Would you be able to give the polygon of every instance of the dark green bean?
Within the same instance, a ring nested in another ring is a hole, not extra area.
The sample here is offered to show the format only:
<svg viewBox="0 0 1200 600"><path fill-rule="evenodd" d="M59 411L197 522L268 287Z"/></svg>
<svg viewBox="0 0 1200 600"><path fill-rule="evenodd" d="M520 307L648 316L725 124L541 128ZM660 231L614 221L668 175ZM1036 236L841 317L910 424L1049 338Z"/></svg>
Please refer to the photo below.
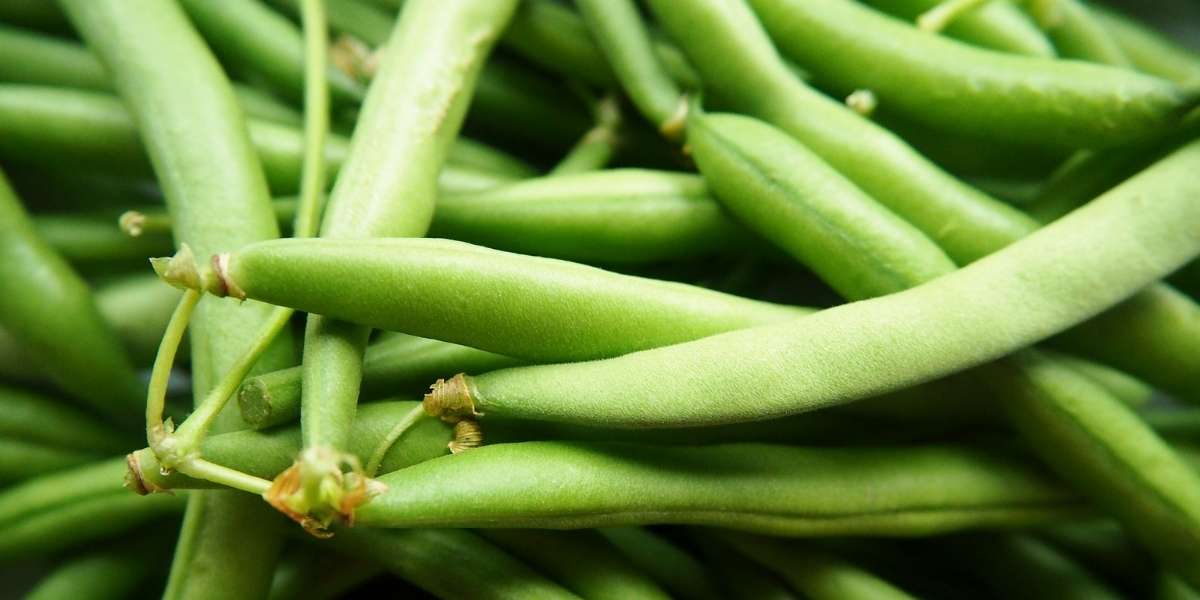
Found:
<svg viewBox="0 0 1200 600"><path fill-rule="evenodd" d="M8 561L49 556L67 549L116 536L142 524L178 514L184 509L185 497L162 495L152 498L140 498L122 491L118 493L86 498L69 505L32 515L23 520L0 527L0 560Z"/></svg>
<svg viewBox="0 0 1200 600"><path fill-rule="evenodd" d="M448 598L508 599L517 600L568 599L578 598L566 589L538 574L522 563L472 532L448 529L426 529L383 531L357 528L338 532L331 542L333 547L347 553L379 560L394 574L439 597Z"/></svg>
<svg viewBox="0 0 1200 600"><path fill-rule="evenodd" d="M102 317L85 282L36 233L33 224L10 187L4 175L0 172L0 244L0 276L11 293L0 294L0 323L28 351L28 359L70 395L114 419L139 413L142 386L134 374L131 363L115 334Z"/></svg>
<svg viewBox="0 0 1200 600"><path fill-rule="evenodd" d="M1015 597L1050 600L1113 600L1122 597L1058 549L1032 536L1021 534L996 534L949 538L943 541L949 549L949 558L980 577L997 597Z"/></svg>
<svg viewBox="0 0 1200 600"><path fill-rule="evenodd" d="M814 74L815 78L843 92L867 87L881 97L892 110L935 127L1014 141L1075 147L1114 146L1146 138L1170 129L1195 102L1189 94L1167 81L1121 69L1069 61L1055 61L990 52L936 36L930 36L850 0L830 0L817 5L797 0L750 0L763 23L784 52Z"/></svg>
<svg viewBox="0 0 1200 600"><path fill-rule="evenodd" d="M402 527L420 526L577 528L660 523L704 524L788 536L869 535L923 535L966 528L1018 526L1068 518L1079 510L1079 502L1044 478L1041 472L994 451L948 447L818 449L748 444L695 447L673 447L571 442L529 442L485 446L459 455L443 457L382 476L387 490L357 509L357 522L365 526Z"/></svg>
<svg viewBox="0 0 1200 600"><path fill-rule="evenodd" d="M130 439L97 422L91 416L47 397L30 392L8 387L0 387L0 435L7 439L16 439L90 452L114 453L128 448Z"/></svg>
<svg viewBox="0 0 1200 600"><path fill-rule="evenodd" d="M529 529L488 529L480 532L482 536L549 576L583 598L622 600L632 598L665 599L671 597L638 569L603 537L595 531L552 531Z"/></svg>
<svg viewBox="0 0 1200 600"><path fill-rule="evenodd" d="M800 597L787 588L783 581L763 567L725 545L717 541L710 535L706 535L696 532L691 537L694 544L699 547L706 559L706 566L713 571L718 581L717 589L726 597L738 600L793 600Z"/></svg>
<svg viewBox="0 0 1200 600"><path fill-rule="evenodd" d="M343 597L361 584L385 573L385 569L374 560L352 558L340 553L329 552L306 546L284 556L273 577L269 600L332 600Z"/></svg>
<svg viewBox="0 0 1200 600"><path fill-rule="evenodd" d="M1154 597L1158 600L1195 600L1200 597L1200 592L1196 588L1191 586L1185 581L1170 572L1163 571L1158 574L1154 592Z"/></svg>
<svg viewBox="0 0 1200 600"><path fill-rule="evenodd" d="M640 569L656 580L662 587L676 597L686 600L715 600L719 597L717 584L706 571L706 567L690 554L660 535L638 527L599 528L598 533L603 536Z"/></svg>
<svg viewBox="0 0 1200 600"><path fill-rule="evenodd" d="M1094 19L1099 22L1120 47L1124 54L1138 70L1183 84L1200 81L1200 55L1161 34L1130 18L1104 7L1092 5L1090 10Z"/></svg>
<svg viewBox="0 0 1200 600"><path fill-rule="evenodd" d="M943 31L947 35L978 46L1015 54L1051 58L1057 55L1054 47L1028 16L1012 3L1007 1L986 3L958 17ZM888 13L911 21L927 11L939 5L943 0L867 0L868 4Z"/></svg>
<svg viewBox="0 0 1200 600"><path fill-rule="evenodd" d="M105 91L111 87L100 63L83 48L60 39L0 24L0 53L6 58L0 66L0 80L49 85L58 85Z"/></svg>
<svg viewBox="0 0 1200 600"><path fill-rule="evenodd" d="M38 582L37 586L25 596L26 600L71 600L78 597L84 590L90 600L120 600L132 597L146 585L154 571L153 555L145 545L127 544L122 546L92 549L62 562L48 575Z"/></svg>
<svg viewBox="0 0 1200 600"><path fill-rule="evenodd" d="M1114 521L1104 520L1057 524L1038 531L1037 536L1082 562L1090 570L1127 593L1143 590L1146 583L1147 574L1152 570L1153 561L1135 542L1125 534L1123 528Z"/></svg>
<svg viewBox="0 0 1200 600"><path fill-rule="evenodd" d="M821 550L764 538L730 533L721 533L720 537L729 543L740 552L770 569L783 579L796 591L813 600L905 600L913 597L881 578L837 556Z"/></svg>
<svg viewBox="0 0 1200 600"><path fill-rule="evenodd" d="M301 33L292 23L260 2L246 2L239 0L181 0L180 4L187 12L192 21L214 50L235 72L240 71L254 74L270 84L273 89L294 99L302 98L304 71L304 45ZM344 73L331 67L326 72L333 101L341 103L356 103L363 98L363 87Z"/></svg>

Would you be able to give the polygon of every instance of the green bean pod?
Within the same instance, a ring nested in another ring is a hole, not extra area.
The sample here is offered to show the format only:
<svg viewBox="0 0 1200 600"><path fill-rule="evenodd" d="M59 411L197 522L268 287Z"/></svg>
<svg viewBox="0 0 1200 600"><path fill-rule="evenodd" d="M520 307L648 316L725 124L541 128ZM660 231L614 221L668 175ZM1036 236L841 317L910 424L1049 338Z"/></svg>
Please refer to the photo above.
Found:
<svg viewBox="0 0 1200 600"><path fill-rule="evenodd" d="M83 451L113 453L127 449L130 439L95 421L92 416L60 403L50 398L16 388L0 387L0 436L9 439L18 439Z"/></svg>
<svg viewBox="0 0 1200 600"><path fill-rule="evenodd" d="M26 600L70 600L78 597L81 590L86 590L89 598L96 600L118 600L135 596L147 583L153 573L153 555L144 548L132 544L89 551L64 561L48 575L39 581L36 587L25 596Z"/></svg>
<svg viewBox="0 0 1200 600"><path fill-rule="evenodd" d="M1032 536L1012 532L993 535L976 535L944 540L956 561L981 578L987 588L1000 597L1018 596L1024 598L1050 600L1064 599L1079 600L1115 600L1122 597L1057 548Z"/></svg>
<svg viewBox="0 0 1200 600"><path fill-rule="evenodd" d="M1053 61L991 52L921 32L849 0L833 0L816 4L791 0L751 0L751 4L783 51L823 82L840 90L871 89L890 109L933 126L1015 141L1078 147L1113 146L1136 141L1169 130L1194 103L1190 95L1169 82L1121 69L1064 61Z"/></svg>
<svg viewBox="0 0 1200 600"><path fill-rule="evenodd" d="M1091 6L1090 10L1094 19L1098 22L1116 42L1135 68L1141 71L1183 84L1193 83L1200 80L1200 55L1163 35L1130 18L1100 6Z"/></svg>
<svg viewBox="0 0 1200 600"><path fill-rule="evenodd" d="M8 484L86 464L103 456L102 453L54 445L39 441L33 441L3 435L0 439L0 485Z"/></svg>
<svg viewBox="0 0 1200 600"><path fill-rule="evenodd" d="M1117 41L1094 15L1091 8L1078 0L1055 0L1051 13L1042 25L1054 43L1060 55L1064 57L1127 68L1131 66L1131 62Z"/></svg>
<svg viewBox="0 0 1200 600"><path fill-rule="evenodd" d="M680 547L663 537L640 527L617 527L596 530L632 562L674 596L686 600L717 600L719 587L701 562Z"/></svg>
<svg viewBox="0 0 1200 600"><path fill-rule="evenodd" d="M811 312L806 309L755 301L682 284L625 276L569 262L512 254L454 241L435 239L309 240L286 239L254 245L218 259L221 285L209 291L254 299L377 328L439 339L519 358L548 361L606 357L755 325L785 321Z"/></svg>
<svg viewBox="0 0 1200 600"><path fill-rule="evenodd" d="M1006 1L988 2L958 17L943 31L946 35L977 46L1008 53L1038 57L1052 58L1057 55L1054 47L1044 34L1028 16L1013 3ZM867 3L884 12L912 21L922 14L940 4L942 0L867 0Z"/></svg>
<svg viewBox="0 0 1200 600"><path fill-rule="evenodd" d="M34 224L40 236L66 260L81 269L108 264L128 265L144 268L145 260L166 246L170 247L169 237L130 237L114 226L117 220L117 214L96 213L92 214L45 214L34 217Z"/></svg>
<svg viewBox="0 0 1200 600"><path fill-rule="evenodd" d="M48 85L57 85L102 91L110 89L110 83L100 63L81 46L57 38L0 24L0 52L6 59L0 67L0 81L10 81Z"/></svg>
<svg viewBox="0 0 1200 600"><path fill-rule="evenodd" d="M749 243L742 229L712 200L702 179L693 175L636 169L618 169L532 179L475 193L443 195L439 197L430 236L462 240L501 250L586 262L614 264L694 258L746 247Z"/></svg>
<svg viewBox="0 0 1200 600"><path fill-rule="evenodd" d="M482 536L544 573L549 575L582 598L621 600L631 598L664 599L671 598L658 585L638 569L602 536L594 531L553 531L530 529L486 529L479 532Z"/></svg>
<svg viewBox="0 0 1200 600"><path fill-rule="evenodd" d="M0 255L5 257L0 263L0 277L9 293L0 294L0 324L19 341L29 354L27 358L70 395L115 420L140 413L141 385L119 340L99 312L87 284L39 236L4 175L0 173Z"/></svg>
<svg viewBox="0 0 1200 600"><path fill-rule="evenodd" d="M1195 600L1200 597L1200 592L1197 592L1196 588L1172 573L1165 571L1161 571L1158 575L1155 582L1154 597L1158 600Z"/></svg>
<svg viewBox="0 0 1200 600"><path fill-rule="evenodd" d="M377 527L411 527L422 526L576 528L662 523L710 525L787 536L874 535L895 536L922 535L975 527L1012 527L1065 518L1079 511L1079 503L1028 466L993 451L946 447L816 449L749 444L696 447L651 447L627 444L530 442L486 446L458 455L439 458L380 477L388 489L359 508L357 523Z"/></svg>
<svg viewBox="0 0 1200 600"><path fill-rule="evenodd" d="M796 591L814 600L912 600L912 596L879 577L837 556L821 550L803 547L795 544L740 534L721 533L720 536L740 552L770 569L783 579Z"/></svg>
<svg viewBox="0 0 1200 600"><path fill-rule="evenodd" d="M1200 582L1200 477L1138 418L1119 404L1096 402L1097 386L1057 367L1054 361L1030 351L983 368L983 375L996 390L1004 408L1011 414L1014 425L1036 447L1054 448L1040 454L1056 471L1116 517L1163 562L1193 582Z"/></svg>
<svg viewBox="0 0 1200 600"><path fill-rule="evenodd" d="M343 597L360 585L386 572L376 560L366 557L357 560L339 553L321 551L317 548L306 547L284 556L276 570L268 600L335 600Z"/></svg>
<svg viewBox="0 0 1200 600"><path fill-rule="evenodd" d="M697 546L705 558L705 566L713 572L718 584L715 589L723 593L723 597L739 600L795 600L801 597L789 590L782 580L759 564L708 535L693 532L691 536L693 544Z"/></svg>
<svg viewBox="0 0 1200 600"><path fill-rule="evenodd" d="M0 527L0 560L9 561L52 556L65 550L121 535L138 526L178 514L184 509L185 497L164 495L152 498L140 498L123 492L86 498L70 505L32 515L21 521Z"/></svg>
<svg viewBox="0 0 1200 600"><path fill-rule="evenodd" d="M879 204L785 133L754 118L729 114L696 114L695 108L688 120L688 142L699 168L717 198L741 221L806 265L846 299L855 300L885 295L933 279L956 269L954 264L939 247L916 228Z"/></svg>
<svg viewBox="0 0 1200 600"><path fill-rule="evenodd" d="M181 0L181 4L195 26L218 55L233 71L248 73L260 77L275 90L294 100L302 98L304 76L303 43L301 32L288 20L260 2L244 2L237 0ZM338 103L356 103L362 99L364 92L361 86L345 73L330 66L326 72L332 100Z"/></svg>
<svg viewBox="0 0 1200 600"><path fill-rule="evenodd" d="M1194 201L1188 173L1200 163L1200 144L1192 144L1071 215L978 262L901 293L835 307L802 319L738 331L600 361L506 369L471 378L457 378L435 388L428 399L431 412L451 414L481 413L490 417L533 418L625 427L680 426L756 420L796 413L901 388L992 360L1059 332L1101 312L1200 253L1200 207ZM979 320L979 314L1012 314L1016 306L1022 318ZM857 365L856 377L846 375L845 365ZM1155 198L1154 210L1145 208L1145 198Z"/></svg>
<svg viewBox="0 0 1200 600"><path fill-rule="evenodd" d="M452 529L424 529L384 531L358 528L338 532L331 542L332 547L348 554L379 560L391 572L438 597L449 598L477 598L481 600L568 600L579 598L556 583L535 572L524 564L472 532Z"/></svg>
<svg viewBox="0 0 1200 600"><path fill-rule="evenodd" d="M1152 570L1154 563L1141 547L1127 535L1119 523L1109 520L1095 520L1060 524L1039 530L1035 535L1068 555L1075 558L1092 572L1100 575L1109 583L1128 593L1143 590L1147 574Z"/></svg>
<svg viewBox="0 0 1200 600"><path fill-rule="evenodd" d="M249 242L279 236L269 202L268 185L231 86L217 61L176 3L142 2L135 12L122 0L65 0L59 4L94 53L106 67L136 124L175 223L172 231L177 242L188 244L200 252L210 252L213 246L237 247ZM188 507L164 597L173 598L219 594L228 598L253 598L265 595L282 540L276 523L265 516L270 511L256 499L227 492L198 493L188 499ZM202 400L256 339L258 330L273 309L257 303L215 302L207 298L196 307L189 332L194 400ZM286 330L260 359L258 367L270 370L290 363L291 339ZM216 419L217 430L237 428L241 423L235 410L227 410Z"/></svg>

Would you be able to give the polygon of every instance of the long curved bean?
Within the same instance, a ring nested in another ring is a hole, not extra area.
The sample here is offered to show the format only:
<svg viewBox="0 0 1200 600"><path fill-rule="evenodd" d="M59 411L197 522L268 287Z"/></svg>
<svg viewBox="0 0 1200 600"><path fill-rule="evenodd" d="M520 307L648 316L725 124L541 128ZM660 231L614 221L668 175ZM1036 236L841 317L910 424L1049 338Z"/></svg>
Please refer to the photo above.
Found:
<svg viewBox="0 0 1200 600"><path fill-rule="evenodd" d="M141 498L122 492L79 500L73 504L33 515L19 522L0 527L0 560L8 561L49 555L121 534L138 525L179 514L184 507L185 497L164 495L153 498Z"/></svg>
<svg viewBox="0 0 1200 600"><path fill-rule="evenodd" d="M239 246L250 241L279 236L269 204L268 186L228 80L204 43L177 4L143 3L135 12L123 1L66 0L60 3L72 23L112 76L115 87L131 110L175 222L174 238L203 252L214 245ZM281 541L275 522L262 517L267 511L257 500L226 491L192 495L165 595L169 598L218 593L231 598L264 596ZM269 315L270 307L253 303L240 304L205 300L198 306L190 336L194 399L201 400L253 341L259 325ZM266 369L281 367L289 361L290 337L284 333L259 364ZM241 422L235 411L227 411L217 426L231 429Z"/></svg>
<svg viewBox="0 0 1200 600"><path fill-rule="evenodd" d="M813 73L817 79L840 90L872 89L891 109L934 126L1011 140L1076 147L1111 146L1135 141L1169 129L1195 104L1188 94L1170 82L1124 70L1065 61L1049 61L980 50L948 39L930 36L849 0L833 0L816 5L794 0L751 0L751 4L783 51Z"/></svg>
<svg viewBox="0 0 1200 600"><path fill-rule="evenodd" d="M758 327L600 361L506 369L471 378L457 378L434 388L428 400L431 412L548 419L627 427L709 424L770 418L893 390L992 360L1086 320L1188 261L1200 251L1200 234L1193 225L1200 217L1187 174L1200 162L1200 144L1192 144L1069 216L972 265L898 294L836 307L788 323ZM979 314L1009 314L1018 305L1023 318L979 321ZM844 371L845 364L858 365L853 378ZM1145 198L1155 198L1154 210L1144 209ZM1099 273L1107 284L1100 289L1094 284ZM1095 239L1108 240L1097 248Z"/></svg>
<svg viewBox="0 0 1200 600"><path fill-rule="evenodd" d="M5 436L0 438L0 484L6 484L86 464L104 455L101 453L54 445L43 442Z"/></svg>
<svg viewBox="0 0 1200 600"><path fill-rule="evenodd" d="M728 545L717 541L711 537L694 533L691 537L693 542L700 550L705 558L706 566L713 571L718 581L718 588L726 597L738 600L794 600L801 597L787 588L783 581L760 565L732 549Z"/></svg>
<svg viewBox="0 0 1200 600"><path fill-rule="evenodd" d="M131 362L114 333L98 310L86 283L40 238L4 175L0 173L0 252L5 258L0 264L0 276L10 293L0 294L0 323L27 349L28 357L62 389L110 418L117 419L137 413L142 386L134 374Z"/></svg>
<svg viewBox="0 0 1200 600"><path fill-rule="evenodd" d="M66 560L47 576L38 582L37 586L26 596L27 600L69 600L77 597L82 590L86 590L88 597L97 600L119 600L133 596L142 588L153 573L152 556L146 549L135 546L128 546L90 551Z"/></svg>
<svg viewBox="0 0 1200 600"><path fill-rule="evenodd" d="M755 301L687 285L625 276L569 262L506 253L464 243L436 239L309 240L290 239L253 245L219 259L223 284L208 291L252 298L369 326L440 339L528 360L571 360L605 357L754 325L784 321L810 313L807 309Z"/></svg>
<svg viewBox="0 0 1200 600"><path fill-rule="evenodd" d="M7 58L0 67L0 80L51 85L61 85L102 91L110 89L110 84L99 62L82 47L60 39L0 24L0 53Z"/></svg>
<svg viewBox="0 0 1200 600"><path fill-rule="evenodd" d="M813 449L755 444L737 444L703 447L652 447L623 444L551 442L488 445L456 456L443 457L380 477L388 489L357 509L357 523L366 526L399 527L431 526L576 528L657 523L703 524L788 536L868 535L922 535L965 528L1017 526L1070 516L1080 505L1034 470L995 452L945 447L913 447L862 449Z"/></svg>
<svg viewBox="0 0 1200 600"><path fill-rule="evenodd" d="M1036 229L1036 220L948 176L890 133L806 87L791 74L778 55L753 13L742 3L705 0L682 3L649 2L652 9L702 72L708 89L727 102L790 133L870 195L926 233L962 266L1016 241ZM1163 286L1153 286L1128 303L1056 340L1183 397L1195 396L1198 369L1193 357L1199 356L1200 308ZM1131 353L1114 350L1136 344L1143 352Z"/></svg>
<svg viewBox="0 0 1200 600"><path fill-rule="evenodd" d="M1045 35L1024 12L1008 0L986 3L955 19L943 32L947 35L978 46L1015 54L1051 58L1056 56L1056 51ZM942 0L867 0L867 3L882 11L912 21L923 13L939 5Z"/></svg>
<svg viewBox="0 0 1200 600"><path fill-rule="evenodd" d="M380 560L389 571L440 597L509 600L540 600L545 599L566 600L579 598L566 589L536 573L530 568L472 532L448 529L427 529L384 531L357 528L340 531L332 541L332 546L346 553Z"/></svg>
<svg viewBox="0 0 1200 600"><path fill-rule="evenodd" d="M631 598L664 599L671 597L653 581L639 570L603 537L595 531L553 531L526 529L488 529L480 531L481 535L522 560L550 576L581 597L586 598L621 600Z"/></svg>
<svg viewBox="0 0 1200 600"><path fill-rule="evenodd" d="M837 556L824 551L773 540L741 534L722 533L720 537L729 543L740 552L770 569L783 579L796 591L813 600L904 600L914 598L888 582Z"/></svg>

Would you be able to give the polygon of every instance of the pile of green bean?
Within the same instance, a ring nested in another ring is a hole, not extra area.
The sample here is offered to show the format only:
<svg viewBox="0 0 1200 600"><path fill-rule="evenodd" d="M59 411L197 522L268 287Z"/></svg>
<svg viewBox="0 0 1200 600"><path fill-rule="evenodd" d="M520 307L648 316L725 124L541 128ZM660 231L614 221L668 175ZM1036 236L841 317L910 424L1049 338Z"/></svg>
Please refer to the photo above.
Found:
<svg viewBox="0 0 1200 600"><path fill-rule="evenodd" d="M1199 29L1166 0L1122 4L1083 0L0 0L0 589L27 598L291 599L413 595L446 598L816 598L1200 598L1200 51L1200 41L1157 28Z"/></svg>

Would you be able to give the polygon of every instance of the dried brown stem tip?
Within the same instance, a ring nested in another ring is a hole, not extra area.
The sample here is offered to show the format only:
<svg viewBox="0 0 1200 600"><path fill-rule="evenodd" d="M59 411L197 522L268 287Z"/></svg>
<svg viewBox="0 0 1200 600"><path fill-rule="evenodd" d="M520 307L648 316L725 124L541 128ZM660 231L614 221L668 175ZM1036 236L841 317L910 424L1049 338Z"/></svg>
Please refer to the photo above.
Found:
<svg viewBox="0 0 1200 600"><path fill-rule="evenodd" d="M138 237L143 233L146 220L146 215L138 211L130 210L121 214L118 219L118 224L121 230L127 235L131 237Z"/></svg>
<svg viewBox="0 0 1200 600"><path fill-rule="evenodd" d="M447 445L452 454L458 454L482 446L484 442L483 432L478 422L470 419L465 419L456 423L453 430L454 438Z"/></svg>
<svg viewBox="0 0 1200 600"><path fill-rule="evenodd" d="M430 387L431 391L424 396L423 406L427 414L441 419L446 422L455 423L464 419L482 416L482 414L476 411L470 391L470 384L466 375L461 372L448 380L439 379Z"/></svg>

